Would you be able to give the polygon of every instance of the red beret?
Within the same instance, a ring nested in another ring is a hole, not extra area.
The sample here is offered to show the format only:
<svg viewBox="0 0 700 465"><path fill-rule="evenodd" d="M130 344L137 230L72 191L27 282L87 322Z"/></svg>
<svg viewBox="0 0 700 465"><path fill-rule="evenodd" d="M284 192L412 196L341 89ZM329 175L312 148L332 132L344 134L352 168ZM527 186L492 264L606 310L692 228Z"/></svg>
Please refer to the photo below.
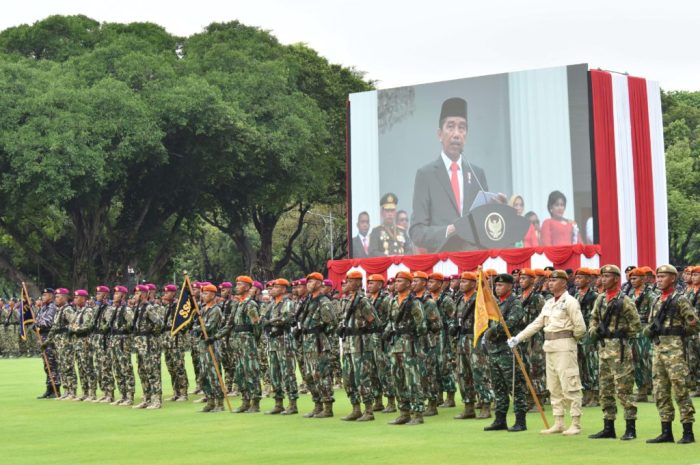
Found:
<svg viewBox="0 0 700 465"><path fill-rule="evenodd" d="M307 284L307 280L306 278L302 278L298 280L296 285L299 286L305 286Z"/></svg>
<svg viewBox="0 0 700 465"><path fill-rule="evenodd" d="M149 291L157 290L157 286L155 284L151 283L147 283L146 285Z"/></svg>
<svg viewBox="0 0 700 465"><path fill-rule="evenodd" d="M234 285L230 282L226 281L219 284L219 288L222 289L231 289L233 286Z"/></svg>
<svg viewBox="0 0 700 465"><path fill-rule="evenodd" d="M313 272L309 274L306 277L307 280L316 280L322 282L324 279L323 275L321 273L317 272Z"/></svg>
<svg viewBox="0 0 700 465"><path fill-rule="evenodd" d="M260 290L263 290L264 288L263 284L259 281L255 280L252 285Z"/></svg>
<svg viewBox="0 0 700 465"><path fill-rule="evenodd" d="M88 297L89 295L87 291L83 289L79 289L74 292L74 296L78 297L76 296Z"/></svg>
<svg viewBox="0 0 700 465"><path fill-rule="evenodd" d="M146 285L137 285L135 288L135 292L148 292L149 289L148 288Z"/></svg>
<svg viewBox="0 0 700 465"><path fill-rule="evenodd" d="M70 295L70 291L66 288L57 288L55 292L56 295Z"/></svg>
<svg viewBox="0 0 700 465"><path fill-rule="evenodd" d="M107 293L111 292L110 291L110 289L108 286L102 285L100 285L96 287L96 292Z"/></svg>
<svg viewBox="0 0 700 465"><path fill-rule="evenodd" d="M116 286L113 288L114 292L118 292L126 294L128 294L128 288L124 286Z"/></svg>
<svg viewBox="0 0 700 465"><path fill-rule="evenodd" d="M253 281L251 277L243 275L242 276L238 276L236 279L236 282L241 282L246 283L252 286L253 285Z"/></svg>
<svg viewBox="0 0 700 465"><path fill-rule="evenodd" d="M379 274L373 274L368 277L368 281L379 281L384 282L386 281L383 275Z"/></svg>
<svg viewBox="0 0 700 465"><path fill-rule="evenodd" d="M166 292L176 292L178 289L176 285L172 284L168 284L163 287L163 291Z"/></svg>
<svg viewBox="0 0 700 465"><path fill-rule="evenodd" d="M438 272L432 272L428 277L429 279L439 281L444 281L444 276L442 273Z"/></svg>
<svg viewBox="0 0 700 465"><path fill-rule="evenodd" d="M195 281L191 283L191 287L194 288L201 288L201 283L199 281Z"/></svg>
<svg viewBox="0 0 700 465"><path fill-rule="evenodd" d="M334 287L334 285L333 281L329 279L325 279L323 282L323 286L328 287Z"/></svg>
<svg viewBox="0 0 700 465"><path fill-rule="evenodd" d="M400 271L396 274L394 279L402 279L411 280L414 278L413 277L410 272L404 271Z"/></svg>

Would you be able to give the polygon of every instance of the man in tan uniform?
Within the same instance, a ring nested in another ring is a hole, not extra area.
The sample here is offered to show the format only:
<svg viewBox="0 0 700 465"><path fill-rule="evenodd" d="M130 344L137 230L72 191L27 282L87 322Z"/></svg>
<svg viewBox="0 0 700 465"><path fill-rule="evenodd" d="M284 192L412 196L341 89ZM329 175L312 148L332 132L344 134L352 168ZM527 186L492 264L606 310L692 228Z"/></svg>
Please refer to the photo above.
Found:
<svg viewBox="0 0 700 465"><path fill-rule="evenodd" d="M508 345L512 348L544 329L545 339L543 349L546 355L546 384L550 394L555 423L551 428L541 431L542 434L562 433L566 435L575 435L581 432L580 422L582 398L580 374L577 358L577 340L585 336L586 328L578 301L567 292L568 276L565 271L555 269L548 282L548 287L554 297L547 300L538 317L517 335L508 340ZM572 420L570 427L564 431L564 413L568 405Z"/></svg>

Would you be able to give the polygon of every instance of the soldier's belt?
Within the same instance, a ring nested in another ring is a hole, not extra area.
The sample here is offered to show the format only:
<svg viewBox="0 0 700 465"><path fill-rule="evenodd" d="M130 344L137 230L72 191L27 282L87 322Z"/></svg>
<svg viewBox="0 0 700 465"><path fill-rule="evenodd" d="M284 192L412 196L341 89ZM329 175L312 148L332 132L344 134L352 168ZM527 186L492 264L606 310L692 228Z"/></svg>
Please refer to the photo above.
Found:
<svg viewBox="0 0 700 465"><path fill-rule="evenodd" d="M253 329L253 325L249 324L244 324L246 325L234 325L232 329L233 332L235 333L252 332L254 328Z"/></svg>
<svg viewBox="0 0 700 465"><path fill-rule="evenodd" d="M553 340L564 339L573 338L574 336L573 331L561 331L557 332L545 332L545 340Z"/></svg>
<svg viewBox="0 0 700 465"><path fill-rule="evenodd" d="M685 336L685 331L683 327L671 327L669 328L664 328L659 332L659 336Z"/></svg>
<svg viewBox="0 0 700 465"><path fill-rule="evenodd" d="M311 328L302 328L302 334L319 334L323 331L322 327L318 326L317 327Z"/></svg>
<svg viewBox="0 0 700 465"><path fill-rule="evenodd" d="M620 339L627 338L627 334L626 331L617 331L604 335L600 338L605 339Z"/></svg>

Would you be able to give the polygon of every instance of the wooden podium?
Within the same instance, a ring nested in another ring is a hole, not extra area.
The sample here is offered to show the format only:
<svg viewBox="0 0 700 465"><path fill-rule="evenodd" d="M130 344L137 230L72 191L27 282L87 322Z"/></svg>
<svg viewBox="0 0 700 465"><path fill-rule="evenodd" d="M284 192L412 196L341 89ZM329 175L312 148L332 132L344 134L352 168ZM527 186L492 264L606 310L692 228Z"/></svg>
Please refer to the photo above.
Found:
<svg viewBox="0 0 700 465"><path fill-rule="evenodd" d="M456 220L454 224L456 232L445 240L438 252L452 252L485 249L511 248L517 242L522 241L530 226L530 222L524 217L517 215L516 210L508 205L497 203L489 203L473 209L469 214Z"/></svg>

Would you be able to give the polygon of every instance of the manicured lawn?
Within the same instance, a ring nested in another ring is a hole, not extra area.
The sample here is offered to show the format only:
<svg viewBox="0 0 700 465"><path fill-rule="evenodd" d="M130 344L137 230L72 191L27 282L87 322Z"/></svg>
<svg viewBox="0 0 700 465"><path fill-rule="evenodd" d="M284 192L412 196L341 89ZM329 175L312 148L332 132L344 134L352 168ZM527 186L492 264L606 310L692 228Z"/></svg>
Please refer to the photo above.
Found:
<svg viewBox="0 0 700 465"><path fill-rule="evenodd" d="M643 440L659 434L659 422L654 404L640 404L638 440L626 442L615 440L588 440L585 435L595 432L603 425L600 409L586 409L583 419L584 435L576 437L542 436L537 433L543 425L538 414L528 414L529 431L522 433L482 432L485 421L451 419L458 409L440 409L440 416L428 418L423 426L390 426L385 423L395 415L377 414L375 423L348 423L338 420L351 409L343 391L336 394L335 419L306 419L298 415L291 417L270 416L262 414L197 413L202 404L166 402L162 410L138 410L101 404L36 400L36 396L43 391L43 376L40 359L0 359L0 465L39 464L55 465L66 464L164 464L172 465L253 463L281 465L346 463L350 464L389 463L397 465L416 464L510 464L519 465L553 463L568 464L700 464L700 445L646 445ZM303 414L311 408L310 398L305 394L299 404ZM167 372L163 366L165 398L171 393ZM263 399L262 409L271 409L273 399ZM624 422L620 417L617 422L618 436L624 431ZM680 438L680 425L676 421L673 432ZM231 398L235 408L240 402L240 398Z"/></svg>

